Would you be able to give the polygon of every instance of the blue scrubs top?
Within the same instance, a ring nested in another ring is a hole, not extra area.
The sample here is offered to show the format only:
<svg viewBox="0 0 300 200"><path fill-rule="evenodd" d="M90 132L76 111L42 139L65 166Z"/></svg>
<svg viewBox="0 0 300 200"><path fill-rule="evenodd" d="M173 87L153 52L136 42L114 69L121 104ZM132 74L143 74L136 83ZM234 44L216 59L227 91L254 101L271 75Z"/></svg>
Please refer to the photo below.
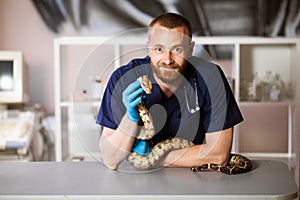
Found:
<svg viewBox="0 0 300 200"><path fill-rule="evenodd" d="M96 122L98 124L113 129L117 129L118 125L126 112L126 109L122 102L122 92L126 89L128 85L137 80L138 77L147 74L151 81L153 86L151 95L146 95L146 106L150 111L154 123L156 135L150 140L152 145L171 137L179 137L190 140L195 144L203 144L205 137L205 133L213 132L227 129L243 121L243 118L230 87L224 74L219 66L196 57L192 57L188 59L188 64L182 84L172 96L168 98L166 97L154 79L149 56L133 60L128 64L117 69L111 76L104 94ZM189 112L197 107L196 100L198 100L198 105L199 109L195 112Z"/></svg>

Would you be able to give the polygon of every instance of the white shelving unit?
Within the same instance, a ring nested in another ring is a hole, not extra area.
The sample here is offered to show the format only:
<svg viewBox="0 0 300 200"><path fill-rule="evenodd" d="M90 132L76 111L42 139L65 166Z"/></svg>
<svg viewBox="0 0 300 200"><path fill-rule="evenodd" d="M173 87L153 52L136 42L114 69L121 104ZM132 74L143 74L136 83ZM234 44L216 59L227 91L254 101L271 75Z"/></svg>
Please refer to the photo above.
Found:
<svg viewBox="0 0 300 200"><path fill-rule="evenodd" d="M295 134L299 134L294 129L294 111L296 106L293 96L296 90L296 71L300 64L299 58L300 52L300 39L292 38L268 38L246 37L193 37L197 45L195 52L201 52L200 46L212 47L227 53L224 59L209 59L222 67L227 77L234 81L234 93L246 120L235 128L235 134L233 151L245 154L251 157L282 159L292 165L295 157L295 145L299 145L299 141L294 141ZM97 76L101 78L103 87L114 69L126 63L134 57L144 57L147 53L146 45L147 35L128 35L114 38L106 37L64 37L55 39L54 44L55 74L55 106L56 128L56 161L63 161L74 155L79 155L97 151L100 128L95 125L95 120L101 99L93 99L94 89L90 80ZM278 102L252 102L243 100L240 93L242 81L251 79L251 75L256 71L261 77L266 70L270 70L281 75L283 81L291 86L291 97L285 98ZM86 147L78 150L78 141L82 141ZM92 139L83 139L90 136ZM92 147L88 147L90 142Z"/></svg>

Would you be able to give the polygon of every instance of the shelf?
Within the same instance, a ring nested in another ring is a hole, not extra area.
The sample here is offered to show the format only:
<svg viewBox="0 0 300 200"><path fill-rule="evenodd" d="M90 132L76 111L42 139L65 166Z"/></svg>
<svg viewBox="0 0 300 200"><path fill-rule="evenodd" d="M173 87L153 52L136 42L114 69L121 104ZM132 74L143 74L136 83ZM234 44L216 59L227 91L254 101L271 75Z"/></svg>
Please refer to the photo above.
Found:
<svg viewBox="0 0 300 200"><path fill-rule="evenodd" d="M240 101L239 104L241 106L293 106L294 104L294 102L292 101Z"/></svg>
<svg viewBox="0 0 300 200"><path fill-rule="evenodd" d="M257 158L277 158L294 159L296 158L296 155L295 154L283 153L269 153L265 152L265 153L262 152L258 153L246 152L240 152L240 154L254 158L254 157Z"/></svg>
<svg viewBox="0 0 300 200"><path fill-rule="evenodd" d="M101 100L96 100L98 101L61 101L60 103L60 107L66 107L81 106L94 106L99 107L101 103Z"/></svg>

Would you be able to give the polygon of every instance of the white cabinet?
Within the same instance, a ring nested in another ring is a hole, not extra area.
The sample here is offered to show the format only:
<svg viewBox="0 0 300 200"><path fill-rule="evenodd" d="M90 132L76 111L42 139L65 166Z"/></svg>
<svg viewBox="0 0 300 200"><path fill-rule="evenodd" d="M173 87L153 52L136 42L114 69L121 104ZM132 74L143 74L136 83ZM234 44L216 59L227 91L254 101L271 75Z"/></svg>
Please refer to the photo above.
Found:
<svg viewBox="0 0 300 200"><path fill-rule="evenodd" d="M144 56L146 53L145 44L140 41L146 41L145 38L135 37L118 38L112 41L105 37L65 37L55 39L54 44L55 86L55 118L56 122L55 143L55 151L56 161L61 161L70 159L80 156L95 156L98 152L98 144L101 128L95 122L101 99L101 95L112 72L116 67L126 63L129 58L133 56ZM118 45L121 43L125 45Z"/></svg>
<svg viewBox="0 0 300 200"><path fill-rule="evenodd" d="M300 39L276 38L234 37L193 37L196 43L195 54L201 55L218 64L222 67L231 84L245 119L242 123L235 128L235 133L233 151L242 153L252 157L275 158L293 161L295 151L294 146L300 144L293 139L296 133L294 129L294 111L296 106L294 99L296 89L296 70L299 66ZM126 35L112 39L108 37L66 37L55 39L54 45L55 67L55 105L56 127L56 161L64 160L73 155L78 155L98 152L98 141L101 129L95 123L95 118L97 114L101 99L100 94L113 70L135 57L144 57L147 53L146 45L147 35L141 35L127 36ZM286 88L281 93L280 101L264 101L260 100L250 101L244 93L245 88L249 83L255 73L262 79L267 70L279 75ZM207 49L215 49L220 58L214 59L202 50L203 46ZM101 78L101 83L94 83Z"/></svg>

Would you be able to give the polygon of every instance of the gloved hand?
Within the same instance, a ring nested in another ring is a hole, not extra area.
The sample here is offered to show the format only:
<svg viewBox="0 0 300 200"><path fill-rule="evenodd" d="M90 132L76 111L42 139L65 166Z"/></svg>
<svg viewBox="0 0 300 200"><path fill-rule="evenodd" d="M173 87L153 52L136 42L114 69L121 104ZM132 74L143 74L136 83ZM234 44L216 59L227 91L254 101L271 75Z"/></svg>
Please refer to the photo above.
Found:
<svg viewBox="0 0 300 200"><path fill-rule="evenodd" d="M140 81L136 81L132 83L124 90L122 100L127 110L127 114L129 119L134 122L138 122L140 119L136 107L141 100L142 99L141 94L143 91L143 90L140 85Z"/></svg>
<svg viewBox="0 0 300 200"><path fill-rule="evenodd" d="M144 140L142 140L136 139L134 142L132 149L132 151L136 152L138 154L143 156L147 156L152 150L152 147Z"/></svg>

